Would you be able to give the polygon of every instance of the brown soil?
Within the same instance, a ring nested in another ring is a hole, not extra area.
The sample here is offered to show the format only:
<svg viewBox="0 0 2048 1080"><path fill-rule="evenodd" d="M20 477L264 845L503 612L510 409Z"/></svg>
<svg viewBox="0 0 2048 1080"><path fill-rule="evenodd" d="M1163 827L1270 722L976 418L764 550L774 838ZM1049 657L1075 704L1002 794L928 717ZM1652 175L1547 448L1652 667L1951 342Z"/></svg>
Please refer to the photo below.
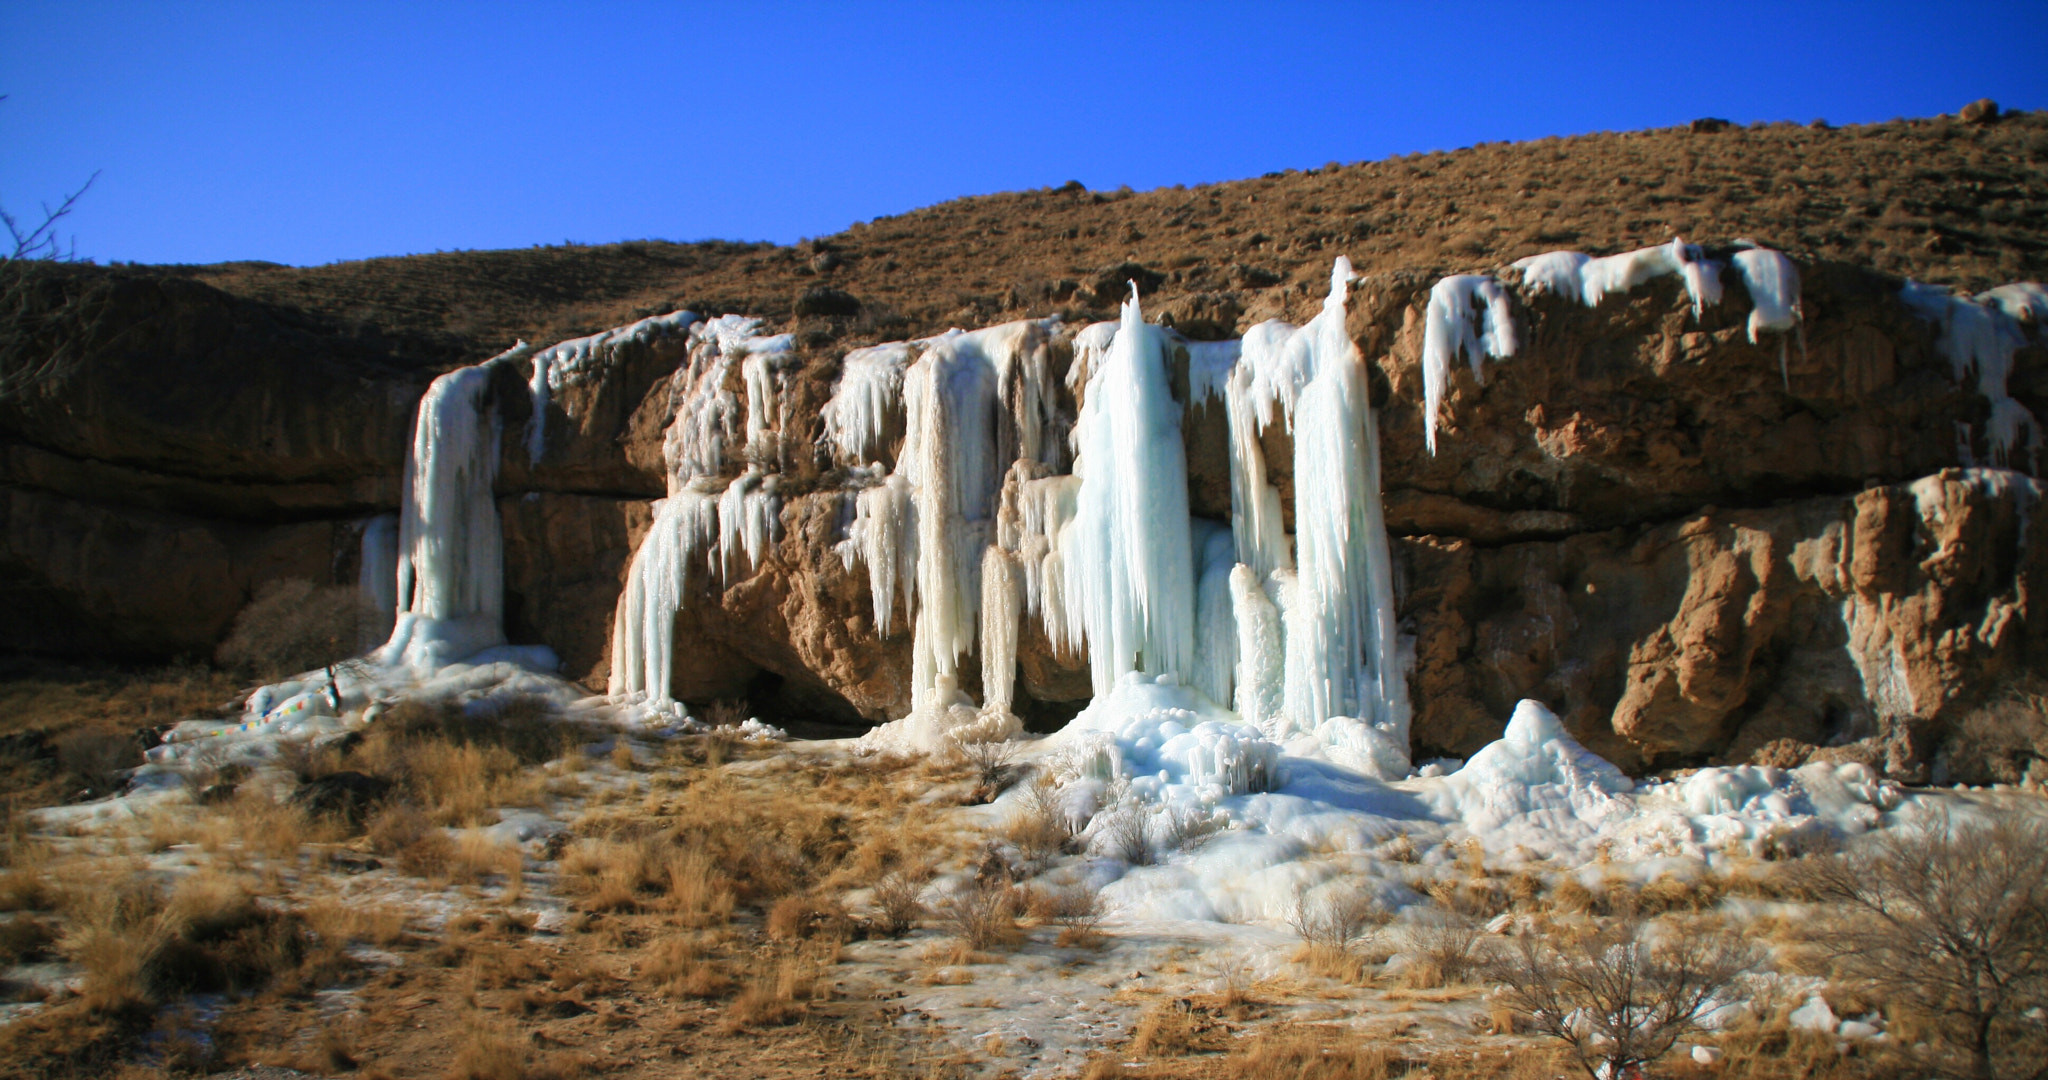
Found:
<svg viewBox="0 0 2048 1080"><path fill-rule="evenodd" d="M1410 267L1474 268L1564 246L1601 254L1666 241L1674 234L1719 244L1747 235L1802 258L1859 262L1893 274L1976 288L2048 275L2048 243L2037 228L2048 208L2048 111L1970 125L1953 116L1837 128L1782 123L1697 132L1687 127L1494 144L1189 188L1092 193L1079 185L966 198L870 222L800 245L649 241L382 258L302 269L251 263L155 268L332 322L433 344L421 352L475 361L521 338L543 344L678 307L792 320L804 291L827 286L859 301L858 314L809 314L796 322L810 344L899 337L1060 310L1073 317L1111 315L1134 263L1157 276L1155 306L1199 336L1229 332L1240 319L1268 317L1324 292L1330 259L1346 253L1361 272ZM832 309L834 297L814 298L806 309Z"/></svg>

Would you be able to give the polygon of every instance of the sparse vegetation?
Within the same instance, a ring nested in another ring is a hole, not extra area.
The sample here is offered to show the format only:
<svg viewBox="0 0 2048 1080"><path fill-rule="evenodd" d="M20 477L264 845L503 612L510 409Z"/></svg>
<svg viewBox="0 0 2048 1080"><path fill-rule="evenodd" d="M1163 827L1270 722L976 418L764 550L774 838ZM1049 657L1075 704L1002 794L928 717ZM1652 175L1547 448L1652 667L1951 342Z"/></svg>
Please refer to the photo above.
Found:
<svg viewBox="0 0 2048 1080"><path fill-rule="evenodd" d="M1637 917L1625 916L1576 927L1559 926L1550 934L1522 936L1484 968L1487 979L1501 984L1500 997L1534 1030L1563 1043L1588 1077L1624 1076L1650 1065L1669 1051L1679 1038L1697 1029L1702 1016L1758 958L1749 944L1712 926L1655 927Z"/></svg>
<svg viewBox="0 0 2048 1080"><path fill-rule="evenodd" d="M1810 927L1809 939L1835 963L1837 975L1865 988L1894 1015L1927 1031L1922 1067L1983 1080L2048 1077L2048 1033L2040 1019L2048 1003L2048 861L2048 827L2039 819L2004 815L1988 822L1952 820L1946 813L1934 813L1915 827L1876 832L1846 854L1814 860L1799 868L1794 880L1813 897L1839 906L1841 918Z"/></svg>
<svg viewBox="0 0 2048 1080"><path fill-rule="evenodd" d="M286 578L265 583L236 617L233 627L216 651L215 659L221 666L263 683L333 664L354 655L358 649L358 625L363 616L358 591L351 586L322 586L302 578Z"/></svg>

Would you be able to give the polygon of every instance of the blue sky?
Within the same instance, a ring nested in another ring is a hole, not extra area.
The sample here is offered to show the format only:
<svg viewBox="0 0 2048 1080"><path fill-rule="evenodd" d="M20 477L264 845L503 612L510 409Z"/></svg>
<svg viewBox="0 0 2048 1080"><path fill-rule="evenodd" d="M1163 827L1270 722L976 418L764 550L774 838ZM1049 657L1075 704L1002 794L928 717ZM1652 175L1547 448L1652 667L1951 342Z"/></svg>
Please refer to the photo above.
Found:
<svg viewBox="0 0 2048 1080"><path fill-rule="evenodd" d="M645 238L794 240L957 196L1064 183L1143 189L1502 140L1675 124L1700 116L1854 123L1949 112L1982 95L2019 108L2048 108L2048 0L1981 7L1931 3L1383 4L474 4L115 3L7 0L0 17L0 204L20 214L102 172L69 224L80 257L165 263L257 259L299 264L435 250Z"/></svg>

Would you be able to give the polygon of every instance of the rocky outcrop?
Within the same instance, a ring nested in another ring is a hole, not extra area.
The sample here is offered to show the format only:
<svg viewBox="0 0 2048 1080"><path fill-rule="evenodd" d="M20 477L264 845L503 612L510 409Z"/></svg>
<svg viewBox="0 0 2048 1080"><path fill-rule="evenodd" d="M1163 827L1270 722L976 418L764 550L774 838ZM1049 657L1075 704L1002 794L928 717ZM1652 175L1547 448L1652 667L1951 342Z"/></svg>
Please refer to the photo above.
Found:
<svg viewBox="0 0 2048 1080"><path fill-rule="evenodd" d="M1474 374L1454 366L1435 456L1423 449L1421 324L1434 272L1368 276L1353 286L1349 329L1365 354L1380 415L1387 522L1395 540L1403 633L1413 635L1417 756L1466 754L1496 736L1517 698L1548 701L1582 742L1633 770L1712 760L1796 761L1815 754L1860 757L1904 777L1920 776L1946 725L2022 672L2048 670L2048 615L2038 610L2048 548L2028 527L2039 487L2016 475L1962 470L1958 431L1982 432L1989 404L1935 352L1935 332L1896 298L1900 282L1845 266L1805 265L1803 338L1749 342L1741 285L1696 318L1676 278L1650 282L1595 309L1546 295L1512 300L1522 349ZM254 589L278 576L352 581L359 520L394 507L412 411L441 358L424 345L337 334L186 281L81 278L50 301L85 346L90 362L51 392L0 406L0 648L145 657L207 652ZM851 499L820 440L839 349L803 347L777 376L782 510L772 553L744 578L693 577L677 631L675 696L692 701L744 696L777 715L869 722L900 714L909 703L909 618L878 636L865 574L835 551L852 517ZM661 440L676 407L680 336L653 335L552 391L543 418L544 454L529 458L526 371L506 364L492 386L505 435L498 488L505 539L508 634L555 646L569 675L602 690L619 583L665 487ZM1055 723L1089 694L1085 667L1027 624L1019 649L1019 712ZM1180 371L1193 512L1227 520L1229 485L1221 403L1195 399ZM1166 309L1189 332L1309 310L1314 298L1283 285L1252 309L1192 295ZM2048 365L2031 346L2015 362L2012 396L2048 417ZM1269 477L1292 508L1291 448L1280 426L1266 431ZM747 464L733 446L727 475Z"/></svg>

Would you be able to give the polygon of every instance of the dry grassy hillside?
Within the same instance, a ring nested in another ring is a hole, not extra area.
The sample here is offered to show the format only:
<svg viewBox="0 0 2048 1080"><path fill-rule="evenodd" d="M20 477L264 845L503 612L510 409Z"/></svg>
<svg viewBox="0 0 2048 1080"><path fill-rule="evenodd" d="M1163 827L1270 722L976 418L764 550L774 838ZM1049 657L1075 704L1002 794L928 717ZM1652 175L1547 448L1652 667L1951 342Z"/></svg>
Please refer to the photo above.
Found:
<svg viewBox="0 0 2048 1080"><path fill-rule="evenodd" d="M2048 275L2048 239L2038 225L2048 208L2048 113L2035 111L1975 125L1951 116L1840 128L1782 123L1710 130L1713 125L1494 144L1190 188L1093 193L1073 183L1060 188L965 198L875 221L799 245L646 242L383 258L302 269L251 263L161 269L200 278L229 292L393 334L430 340L447 351L480 358L519 337L548 342L679 306L801 320L811 341L903 336L1027 315L1109 313L1127 276L1156 282L1157 308L1195 333L1227 333L1238 320L1284 310L1290 285L1319 296L1331 257L1347 253L1360 269L1488 266L1559 246L1603 253L1664 241L1675 233L1714 243L1746 235L1805 257L1859 262L1896 274L1975 288ZM847 296L803 293L825 287Z"/></svg>

